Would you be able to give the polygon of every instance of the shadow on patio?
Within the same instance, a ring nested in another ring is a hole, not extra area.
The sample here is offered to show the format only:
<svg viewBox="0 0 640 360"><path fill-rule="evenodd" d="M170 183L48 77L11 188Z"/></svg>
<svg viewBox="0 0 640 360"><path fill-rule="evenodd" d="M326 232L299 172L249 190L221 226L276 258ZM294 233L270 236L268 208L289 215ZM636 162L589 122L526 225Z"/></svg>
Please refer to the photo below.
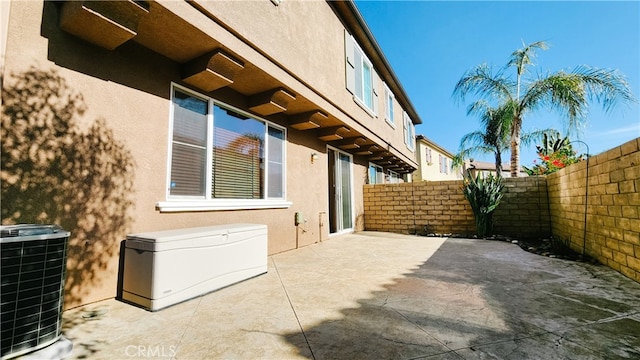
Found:
<svg viewBox="0 0 640 360"><path fill-rule="evenodd" d="M510 243L483 240L428 238L384 233L365 232L334 237L329 241L269 257L269 273L153 313L112 299L64 312L65 336L74 343L73 358L250 359L461 359L490 358L509 359L604 358L611 359L638 358L640 350L640 285L605 267L548 258L529 253Z"/></svg>
<svg viewBox="0 0 640 360"><path fill-rule="evenodd" d="M516 246L506 243L479 240L449 239L430 258L416 269L384 286L384 290L371 292L371 297L357 300L357 306L341 310L340 315L320 322L307 321L313 309L305 305L314 300L298 294L304 286L283 280L308 342L300 347L300 354L314 359L363 359L472 358L552 359L557 358L637 358L640 354L640 286L607 268L542 257L525 252ZM300 334L292 333L286 338L297 339Z"/></svg>

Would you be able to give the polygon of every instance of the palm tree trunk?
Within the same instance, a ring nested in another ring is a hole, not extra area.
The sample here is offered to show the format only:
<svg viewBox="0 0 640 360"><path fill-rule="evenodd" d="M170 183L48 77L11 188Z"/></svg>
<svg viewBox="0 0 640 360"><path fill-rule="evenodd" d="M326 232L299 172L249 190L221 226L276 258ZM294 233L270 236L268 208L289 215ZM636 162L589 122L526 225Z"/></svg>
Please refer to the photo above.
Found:
<svg viewBox="0 0 640 360"><path fill-rule="evenodd" d="M521 130L522 123L520 117L516 115L513 120L513 125L511 131L511 150L510 173L511 177L518 177L519 173L520 156Z"/></svg>
<svg viewBox="0 0 640 360"><path fill-rule="evenodd" d="M495 151L495 162L496 174L498 177L502 177L502 165L501 152L499 148L496 148Z"/></svg>

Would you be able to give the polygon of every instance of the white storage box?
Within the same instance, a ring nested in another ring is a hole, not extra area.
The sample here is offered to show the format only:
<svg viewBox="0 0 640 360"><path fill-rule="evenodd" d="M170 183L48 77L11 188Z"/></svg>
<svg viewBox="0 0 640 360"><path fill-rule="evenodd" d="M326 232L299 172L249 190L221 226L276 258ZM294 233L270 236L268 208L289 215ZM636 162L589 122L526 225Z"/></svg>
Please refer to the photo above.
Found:
<svg viewBox="0 0 640 360"><path fill-rule="evenodd" d="M267 226L255 224L231 224L227 225L172 230L128 235L125 244L123 284L122 300L134 303L153 311L193 298L235 283L267 272Z"/></svg>

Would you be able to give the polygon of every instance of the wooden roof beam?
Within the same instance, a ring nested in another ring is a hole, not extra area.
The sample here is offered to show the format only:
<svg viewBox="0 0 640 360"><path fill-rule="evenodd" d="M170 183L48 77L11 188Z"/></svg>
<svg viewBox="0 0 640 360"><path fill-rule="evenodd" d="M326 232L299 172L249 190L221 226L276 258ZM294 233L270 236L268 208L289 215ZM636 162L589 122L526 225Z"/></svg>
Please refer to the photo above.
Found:
<svg viewBox="0 0 640 360"><path fill-rule="evenodd" d="M293 128L299 130L304 130L315 129L320 127L322 123L328 119L328 115L327 115L320 111L312 111L294 115L290 117L289 125Z"/></svg>
<svg viewBox="0 0 640 360"><path fill-rule="evenodd" d="M253 111L263 116L269 115L286 111L289 103L295 99L295 95L291 93L283 88L278 88L270 90L251 96L249 103L249 108Z"/></svg>
<svg viewBox="0 0 640 360"><path fill-rule="evenodd" d="M233 83L235 77L244 67L244 63L219 49L218 49L203 55L186 63L182 67L182 80L187 83L208 92L227 86Z"/></svg>
<svg viewBox="0 0 640 360"><path fill-rule="evenodd" d="M335 144L335 146L339 148L345 150L349 150L358 149L362 146L360 144L366 143L366 139L365 139L361 137L353 137L355 138L350 138L342 140Z"/></svg>
<svg viewBox="0 0 640 360"><path fill-rule="evenodd" d="M321 140L328 142L329 141L341 140L345 137L340 133L346 133L351 130L345 126L339 125L341 126L337 126L325 128L321 128L317 130L317 137Z"/></svg>

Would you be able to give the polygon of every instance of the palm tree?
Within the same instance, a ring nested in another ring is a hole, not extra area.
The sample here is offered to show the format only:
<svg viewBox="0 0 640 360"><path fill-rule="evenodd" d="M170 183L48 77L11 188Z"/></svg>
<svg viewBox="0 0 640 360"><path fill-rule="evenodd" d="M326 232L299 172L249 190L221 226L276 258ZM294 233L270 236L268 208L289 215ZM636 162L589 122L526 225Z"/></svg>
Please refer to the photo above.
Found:
<svg viewBox="0 0 640 360"><path fill-rule="evenodd" d="M492 108L484 101L480 100L472 104L467 111L468 115L475 114L479 114L483 129L472 132L465 135L461 138L459 153L454 158L454 164L460 165L474 153L481 153L494 154L495 158L496 173L501 177L502 169L502 151L508 149L508 137L511 120L512 109L507 106L503 106L498 108Z"/></svg>
<svg viewBox="0 0 640 360"><path fill-rule="evenodd" d="M454 156L454 165L461 166L472 154L481 153L494 155L496 172L498 176L502 176L502 152L509 149L509 140L511 125L513 118L513 103L509 102L497 108L492 108L486 101L480 100L472 104L468 109L467 115L479 114L482 126L482 130L478 130L464 135L461 139L459 153ZM522 133L522 142L526 144L541 136L558 132L552 129L546 129Z"/></svg>
<svg viewBox="0 0 640 360"><path fill-rule="evenodd" d="M520 154L521 134L524 117L529 112L545 107L557 110L568 120L567 128L571 131L577 130L585 119L589 101L594 99L602 104L605 111L609 111L620 101L636 101L623 75L615 70L593 68L585 65L579 66L568 72L560 71L529 80L524 77L527 72L527 66L532 65L536 49L545 50L549 47L545 42L541 41L525 45L511 54L510 60L505 68L494 73L488 65L482 64L466 72L455 86L453 95L462 100L470 93L498 104L498 107L507 106L513 109L510 131L510 143L511 157L510 172L512 177L517 176L520 163ZM509 67L516 67L516 77L515 81L503 73Z"/></svg>

